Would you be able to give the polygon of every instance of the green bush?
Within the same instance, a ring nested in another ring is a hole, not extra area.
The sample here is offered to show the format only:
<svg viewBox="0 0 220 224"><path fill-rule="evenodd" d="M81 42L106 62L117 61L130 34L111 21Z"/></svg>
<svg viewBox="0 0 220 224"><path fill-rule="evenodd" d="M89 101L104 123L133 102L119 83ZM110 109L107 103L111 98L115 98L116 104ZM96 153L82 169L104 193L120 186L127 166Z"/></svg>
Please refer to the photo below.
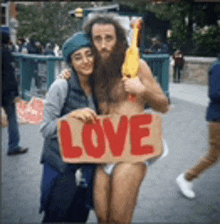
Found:
<svg viewBox="0 0 220 224"><path fill-rule="evenodd" d="M193 40L198 47L196 54L198 55L205 56L213 56L215 57L219 52L220 54L220 27L216 26L206 26L202 28L198 28L193 34Z"/></svg>

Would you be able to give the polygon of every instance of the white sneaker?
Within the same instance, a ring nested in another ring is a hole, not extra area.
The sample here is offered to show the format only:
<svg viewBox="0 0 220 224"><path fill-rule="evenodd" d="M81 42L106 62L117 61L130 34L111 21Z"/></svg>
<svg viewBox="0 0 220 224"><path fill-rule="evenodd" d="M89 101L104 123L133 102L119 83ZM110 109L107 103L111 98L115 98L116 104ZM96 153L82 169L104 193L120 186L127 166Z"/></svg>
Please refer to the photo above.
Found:
<svg viewBox="0 0 220 224"><path fill-rule="evenodd" d="M184 176L184 173L181 174L177 177L176 182L184 196L186 196L186 197L191 199L194 198L195 198L195 194L193 190L192 191L193 183L191 182L186 180Z"/></svg>

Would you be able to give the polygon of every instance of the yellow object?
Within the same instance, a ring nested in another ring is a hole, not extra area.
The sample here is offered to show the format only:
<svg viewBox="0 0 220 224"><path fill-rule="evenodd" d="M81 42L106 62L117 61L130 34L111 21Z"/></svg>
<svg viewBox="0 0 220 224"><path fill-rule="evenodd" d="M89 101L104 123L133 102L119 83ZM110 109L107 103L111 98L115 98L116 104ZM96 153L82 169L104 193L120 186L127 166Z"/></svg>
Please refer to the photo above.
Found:
<svg viewBox="0 0 220 224"><path fill-rule="evenodd" d="M137 44L138 38L138 21L135 21L134 26L134 36L132 40L131 46L126 50L125 59L122 68L122 74L127 77L131 78L135 78L137 75L137 74L139 67L140 61L140 57L138 48Z"/></svg>
<svg viewBox="0 0 220 224"><path fill-rule="evenodd" d="M82 18L84 14L84 12L82 8L79 7L74 10L75 17L80 18Z"/></svg>

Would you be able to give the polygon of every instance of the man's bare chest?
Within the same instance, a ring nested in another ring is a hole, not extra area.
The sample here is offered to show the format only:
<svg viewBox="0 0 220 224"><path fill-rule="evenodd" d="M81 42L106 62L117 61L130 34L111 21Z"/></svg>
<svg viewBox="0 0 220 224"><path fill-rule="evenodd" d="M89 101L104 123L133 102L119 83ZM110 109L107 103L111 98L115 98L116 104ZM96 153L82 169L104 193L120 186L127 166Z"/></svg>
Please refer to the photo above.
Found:
<svg viewBox="0 0 220 224"><path fill-rule="evenodd" d="M132 114L141 113L144 109L144 104L143 99L139 98L141 97L136 96L136 100L133 102L132 103L129 99L129 93L126 92L124 88L123 82L120 80L116 82L109 93L110 102L103 102L100 104L102 112L105 114Z"/></svg>

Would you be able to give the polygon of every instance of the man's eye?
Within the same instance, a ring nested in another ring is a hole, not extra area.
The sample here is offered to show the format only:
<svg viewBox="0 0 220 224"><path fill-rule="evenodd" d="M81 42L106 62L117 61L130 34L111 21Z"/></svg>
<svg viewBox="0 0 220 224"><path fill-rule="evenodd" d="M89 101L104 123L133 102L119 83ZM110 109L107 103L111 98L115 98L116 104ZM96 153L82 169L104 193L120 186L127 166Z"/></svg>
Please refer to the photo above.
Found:
<svg viewBox="0 0 220 224"><path fill-rule="evenodd" d="M114 38L111 36L107 36L106 39L106 41L110 41Z"/></svg>
<svg viewBox="0 0 220 224"><path fill-rule="evenodd" d="M101 41L101 37L96 37L95 36L94 41L99 42Z"/></svg>

